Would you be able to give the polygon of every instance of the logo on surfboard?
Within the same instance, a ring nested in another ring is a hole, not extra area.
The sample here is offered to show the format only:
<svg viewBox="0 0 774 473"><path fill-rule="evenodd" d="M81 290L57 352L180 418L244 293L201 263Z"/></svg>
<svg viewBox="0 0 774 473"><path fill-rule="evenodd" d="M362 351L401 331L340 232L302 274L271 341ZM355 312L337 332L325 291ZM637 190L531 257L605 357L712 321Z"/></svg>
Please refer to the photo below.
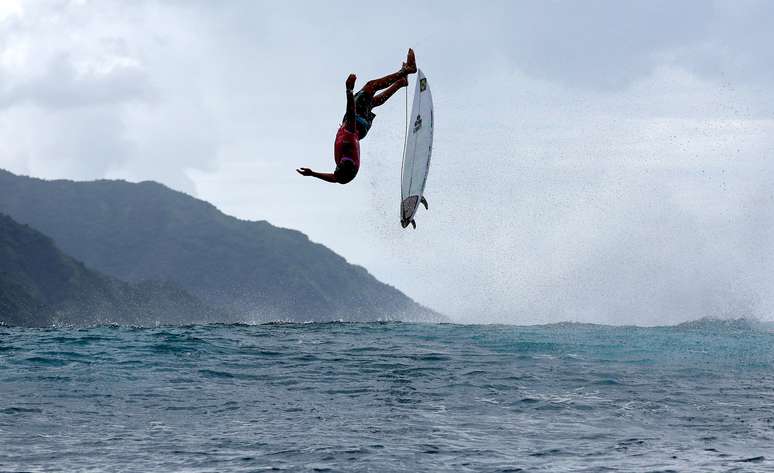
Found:
<svg viewBox="0 0 774 473"><path fill-rule="evenodd" d="M419 85L420 87L420 92L422 92L426 90L427 86L427 82L426 78L421 78L420 81Z"/></svg>
<svg viewBox="0 0 774 473"><path fill-rule="evenodd" d="M413 133L416 133L422 126L422 119L420 114L418 114L414 123L413 129Z"/></svg>

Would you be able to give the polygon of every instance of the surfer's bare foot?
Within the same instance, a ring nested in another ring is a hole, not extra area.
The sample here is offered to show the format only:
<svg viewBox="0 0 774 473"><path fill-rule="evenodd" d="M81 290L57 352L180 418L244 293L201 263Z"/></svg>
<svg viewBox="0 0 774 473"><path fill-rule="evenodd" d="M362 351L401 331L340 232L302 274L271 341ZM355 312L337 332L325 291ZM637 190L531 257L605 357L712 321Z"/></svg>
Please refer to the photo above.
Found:
<svg viewBox="0 0 774 473"><path fill-rule="evenodd" d="M409 48L406 62L402 66L401 71L405 74L412 74L417 72L417 68L416 64L415 55L413 49Z"/></svg>

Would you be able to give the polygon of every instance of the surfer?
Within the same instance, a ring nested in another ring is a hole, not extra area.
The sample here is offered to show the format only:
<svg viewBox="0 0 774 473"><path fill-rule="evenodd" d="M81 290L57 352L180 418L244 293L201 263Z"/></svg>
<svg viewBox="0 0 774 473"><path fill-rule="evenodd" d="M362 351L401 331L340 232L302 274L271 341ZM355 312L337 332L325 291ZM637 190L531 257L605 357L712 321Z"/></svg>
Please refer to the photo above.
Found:
<svg viewBox="0 0 774 473"><path fill-rule="evenodd" d="M311 176L328 182L344 184L348 183L354 179L359 169L360 163L360 148L359 141L364 138L370 129L375 115L371 109L381 106L399 89L408 85L407 75L417 72L415 57L413 50L409 48L406 61L402 66L399 71L383 77L369 81L357 93L353 94L356 78L355 74L350 74L345 82L346 87L347 107L345 115L337 133L334 146L334 158L336 167L333 173L322 173L303 167L295 170L303 176Z"/></svg>

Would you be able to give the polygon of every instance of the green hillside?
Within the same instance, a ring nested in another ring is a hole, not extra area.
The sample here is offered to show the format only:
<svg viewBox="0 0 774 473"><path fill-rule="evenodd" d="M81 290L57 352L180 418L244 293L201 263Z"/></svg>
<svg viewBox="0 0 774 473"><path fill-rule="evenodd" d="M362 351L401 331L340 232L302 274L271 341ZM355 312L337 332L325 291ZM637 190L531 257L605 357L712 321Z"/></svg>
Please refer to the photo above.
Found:
<svg viewBox="0 0 774 473"><path fill-rule="evenodd" d="M52 240L34 229L16 222L8 216L0 214L0 322L10 325L41 326L57 323L76 324L111 323L143 324L176 323L217 319L223 315L210 309L189 294L169 284L151 283L132 285L91 270L57 249Z"/></svg>
<svg viewBox="0 0 774 473"><path fill-rule="evenodd" d="M131 183L120 181L75 182L63 180L49 181L19 176L0 170L0 211L51 236L62 250L97 270L126 281L169 280L207 302L239 314L242 320L366 320L389 319L412 320L441 320L442 316L417 304L396 289L378 281L363 268L351 264L324 246L312 242L301 232L275 227L264 221L243 221L224 214L210 204L153 182Z"/></svg>

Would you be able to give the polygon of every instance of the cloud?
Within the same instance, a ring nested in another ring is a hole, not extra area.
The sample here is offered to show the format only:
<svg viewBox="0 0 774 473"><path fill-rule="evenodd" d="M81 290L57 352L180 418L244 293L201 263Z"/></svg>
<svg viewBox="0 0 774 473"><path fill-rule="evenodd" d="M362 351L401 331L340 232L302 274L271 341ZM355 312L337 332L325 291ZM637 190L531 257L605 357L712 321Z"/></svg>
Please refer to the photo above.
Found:
<svg viewBox="0 0 774 473"><path fill-rule="evenodd" d="M153 92L142 70L133 63L113 66L101 72L91 71L78 73L72 61L66 55L62 54L54 57L44 70L42 76L18 77L5 83L5 89L0 97L0 108L7 108L22 105L31 105L52 110L62 108L89 107L108 104L119 104L135 101L148 101L152 99Z"/></svg>
<svg viewBox="0 0 774 473"><path fill-rule="evenodd" d="M169 42L191 40L197 33L181 19L182 30L160 27L173 19L172 12L147 1L121 4L52 1L24 4L21 14L6 22L0 30L0 112L0 119L7 123L0 134L9 167L43 177L87 179L110 177L160 180L179 189L193 191L193 185L186 173L189 168L206 168L215 156L212 121L197 83L175 74L175 69L166 63L172 55L181 63L196 56L196 50L169 51Z"/></svg>
<svg viewBox="0 0 774 473"><path fill-rule="evenodd" d="M19 16L23 13L21 2L18 0L6 0L0 4L0 21L5 21L11 18Z"/></svg>

